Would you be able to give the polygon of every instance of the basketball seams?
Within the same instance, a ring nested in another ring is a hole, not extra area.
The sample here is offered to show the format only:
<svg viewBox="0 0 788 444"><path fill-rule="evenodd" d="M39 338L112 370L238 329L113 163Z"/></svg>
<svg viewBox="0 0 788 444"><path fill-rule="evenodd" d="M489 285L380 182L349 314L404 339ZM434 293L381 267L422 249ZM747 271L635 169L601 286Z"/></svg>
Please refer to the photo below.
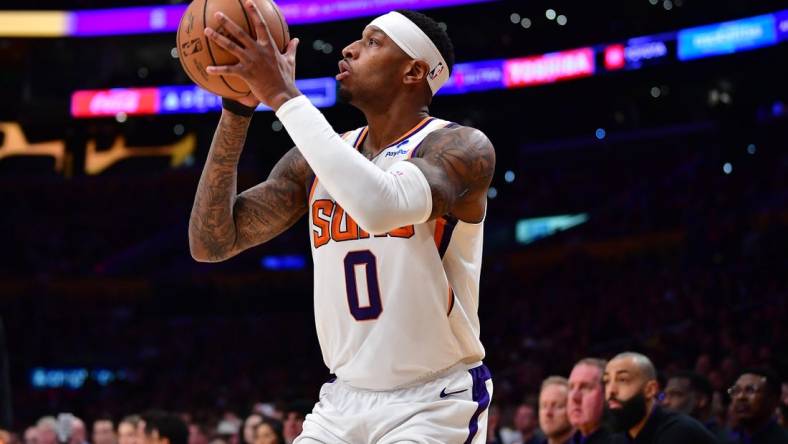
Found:
<svg viewBox="0 0 788 444"><path fill-rule="evenodd" d="M267 0L276 14L280 22L280 26L282 31L282 41L286 49L288 40L287 35L289 32L288 26L284 20L278 7L276 4Z"/></svg>
<svg viewBox="0 0 788 444"><path fill-rule="evenodd" d="M242 97L248 96L251 91L247 91L245 94L241 91L234 89L224 77L223 75L219 75L220 78L230 91L245 95ZM208 51L210 57L214 66L218 65L217 64L212 51L211 46L211 41L208 39L206 39L206 44ZM205 0L203 8L203 26L205 27L207 24L207 10L208 0Z"/></svg>
<svg viewBox="0 0 788 444"><path fill-rule="evenodd" d="M209 91L209 88L199 80L200 76L196 75L190 68L184 57L179 54L178 58L181 65L184 70L192 81L193 81L203 88ZM180 49L181 42L180 37L180 31L181 27L180 24L176 33L176 44L179 46L176 50ZM188 39L191 40L191 38Z"/></svg>
<svg viewBox="0 0 788 444"><path fill-rule="evenodd" d="M179 54L179 62L184 71L193 82L202 88L215 94L232 98L249 97L252 93L250 89L243 90L244 84L229 78L227 74L217 75L218 79L211 78L206 69L207 66L219 66L217 57L225 63L231 63L237 58L219 45L213 49L214 42L201 33L205 27L210 26L216 29L223 29L220 23L212 18L215 11L226 10L230 11L232 19L242 27L245 22L247 31L251 35L256 34L253 25L252 15L248 12L243 4L245 0L202 0L202 6L197 0L193 0L182 17L176 32L177 50ZM273 0L253 0L259 3L267 2L268 10L261 11L261 19L265 20L269 19L274 20L274 14L281 27L280 34L282 43L286 48L289 37L289 29L282 13ZM232 9L233 4L238 4L243 20L237 10ZM235 40L223 30L222 35ZM196 33L193 24L199 29ZM199 22L201 15L203 22ZM181 29L182 25L187 28Z"/></svg>
<svg viewBox="0 0 788 444"><path fill-rule="evenodd" d="M247 25L247 29L250 35L251 36L256 39L256 33L249 19L248 15L242 2L242 0L237 0L245 19Z"/></svg>

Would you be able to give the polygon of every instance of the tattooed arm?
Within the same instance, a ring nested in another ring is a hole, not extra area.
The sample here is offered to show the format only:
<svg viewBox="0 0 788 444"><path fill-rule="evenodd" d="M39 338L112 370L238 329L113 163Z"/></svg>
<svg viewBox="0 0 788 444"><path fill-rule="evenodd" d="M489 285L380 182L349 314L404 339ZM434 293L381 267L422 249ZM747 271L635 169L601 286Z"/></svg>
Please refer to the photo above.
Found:
<svg viewBox="0 0 788 444"><path fill-rule="evenodd" d="M246 249L270 240L291 226L305 213L307 206L305 183L310 170L300 153L294 148L287 152L274 167L267 180L237 195L237 166L243 148L250 119L223 110L198 186L189 223L189 243L192 257L199 262L218 262L232 257Z"/></svg>
<svg viewBox="0 0 788 444"><path fill-rule="evenodd" d="M435 219L450 213L459 219L471 223L480 222L484 216L487 192L491 182L495 166L495 153L491 142L481 131L468 127L455 127L435 131L425 138L411 162L417 165L429 182L432 198L432 208L430 220Z"/></svg>

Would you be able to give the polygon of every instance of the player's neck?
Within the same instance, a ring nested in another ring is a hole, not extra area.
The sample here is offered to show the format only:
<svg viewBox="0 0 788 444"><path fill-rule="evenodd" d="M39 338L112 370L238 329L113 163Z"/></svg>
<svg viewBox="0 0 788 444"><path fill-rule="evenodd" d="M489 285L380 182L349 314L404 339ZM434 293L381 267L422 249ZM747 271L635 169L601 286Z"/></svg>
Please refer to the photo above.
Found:
<svg viewBox="0 0 788 444"><path fill-rule="evenodd" d="M368 134L363 145L366 151L371 152L373 156L377 154L428 117L428 108L425 106L415 106L411 104L400 103L393 104L388 108L379 112L364 112L368 125Z"/></svg>

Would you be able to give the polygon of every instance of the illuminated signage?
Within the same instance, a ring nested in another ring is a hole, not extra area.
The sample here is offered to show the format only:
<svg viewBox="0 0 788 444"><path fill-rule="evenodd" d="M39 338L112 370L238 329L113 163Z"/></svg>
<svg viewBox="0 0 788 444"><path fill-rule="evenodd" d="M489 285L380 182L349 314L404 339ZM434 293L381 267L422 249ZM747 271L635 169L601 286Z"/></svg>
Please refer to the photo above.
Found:
<svg viewBox="0 0 788 444"><path fill-rule="evenodd" d="M587 222L589 218L586 212L574 215L561 215L519 220L516 225L515 232L515 238L518 243L524 244L528 244L540 239L554 234L559 231L563 231Z"/></svg>
<svg viewBox="0 0 788 444"><path fill-rule="evenodd" d="M648 62L657 61L668 56L669 52L667 44L667 39L654 39L650 37L641 37L643 38L630 39L627 44L624 50L624 55L628 69L635 69L639 68Z"/></svg>
<svg viewBox="0 0 788 444"><path fill-rule="evenodd" d="M93 139L88 139L86 146L84 166L86 174L94 175L100 173L121 160L133 157L169 157L171 167L177 167L185 163L194 152L196 145L196 135L189 133L171 145L154 146L128 147L123 136L118 136L108 149L97 150L97 142ZM74 172L64 168L64 162L66 155L66 145L65 140L56 140L31 144L27 140L20 125L14 122L0 122L0 133L3 137L3 141L0 145L0 159L16 156L38 156L52 157L54 161L54 170L69 175Z"/></svg>
<svg viewBox="0 0 788 444"><path fill-rule="evenodd" d="M614 45L610 45L605 48L604 54L604 58L605 68L610 71L624 68L626 64L625 53L625 49L624 45L618 44Z"/></svg>
<svg viewBox="0 0 788 444"><path fill-rule="evenodd" d="M69 11L0 11L0 36L21 37L49 37L70 36L87 37L152 33L175 32L187 5L162 5L149 7L132 7ZM423 9L489 2L498 0L382 0L370 1L348 0L279 0L278 5L290 25L324 22L381 14L397 9Z"/></svg>
<svg viewBox="0 0 788 444"><path fill-rule="evenodd" d="M293 270L300 270L306 268L306 258L302 255L270 255L262 258L260 263L263 268L274 271Z"/></svg>
<svg viewBox="0 0 788 444"><path fill-rule="evenodd" d="M769 14L760 16L712 25L693 28L679 31L678 36L678 56L680 60L687 60L717 55L733 53L774 44L776 43L775 15Z"/></svg>
<svg viewBox="0 0 788 444"><path fill-rule="evenodd" d="M450 78L444 86L439 90L439 94L461 94L470 92L504 88L504 60L490 60L486 61L457 64L454 67Z"/></svg>
<svg viewBox="0 0 788 444"><path fill-rule="evenodd" d="M71 112L73 117L90 117L113 116L122 113L129 115L140 115L157 114L159 109L159 93L158 88L118 88L106 90L87 90L75 92L72 97Z"/></svg>
<svg viewBox="0 0 788 444"><path fill-rule="evenodd" d="M10 157L21 156L52 157L54 160L54 170L59 172L63 171L66 145L64 140L55 140L30 144L26 138L20 125L15 122L0 122L0 132L3 136L3 141L0 145L0 160Z"/></svg>
<svg viewBox="0 0 788 444"><path fill-rule="evenodd" d="M0 11L0 37L56 37L68 35L70 20L70 15L64 11Z"/></svg>
<svg viewBox="0 0 788 444"><path fill-rule="evenodd" d="M82 37L97 36L163 32L171 32L176 31L181 17L187 6L183 5L175 6L141 7L136 7L90 10L76 11L72 13L71 27L69 35Z"/></svg>
<svg viewBox="0 0 788 444"><path fill-rule="evenodd" d="M776 29L778 37L778 40L782 41L784 40L788 40L788 9L780 12L775 15L776 19Z"/></svg>
<svg viewBox="0 0 788 444"><path fill-rule="evenodd" d="M488 2L495 0L380 0L370 1L348 0L281 0L276 2L289 24L300 24L322 22L333 20L339 20L383 14L396 9L422 9Z"/></svg>
<svg viewBox="0 0 788 444"><path fill-rule="evenodd" d="M122 370L116 371L105 369L69 368L58 369L54 368L33 368L30 372L30 383L33 388L38 389L55 389L59 388L78 389L84 386L87 381L93 381L101 386L106 386L117 380L124 380L128 379L128 375L126 371Z"/></svg>
<svg viewBox="0 0 788 444"><path fill-rule="evenodd" d="M551 83L564 80L590 76L594 74L595 70L594 50L588 47L572 50L559 52L536 56L516 59L511 59L504 62L504 83L507 88L524 87Z"/></svg>
<svg viewBox="0 0 788 444"><path fill-rule="evenodd" d="M129 115L141 115L218 112L221 108L221 98L194 85L186 86L168 86L148 88L120 88L105 90L88 90L78 91L72 94L71 115L78 118L117 116L120 112ZM336 82L333 77L296 80L296 86L318 107L332 107L336 101ZM261 104L257 111L271 110Z"/></svg>

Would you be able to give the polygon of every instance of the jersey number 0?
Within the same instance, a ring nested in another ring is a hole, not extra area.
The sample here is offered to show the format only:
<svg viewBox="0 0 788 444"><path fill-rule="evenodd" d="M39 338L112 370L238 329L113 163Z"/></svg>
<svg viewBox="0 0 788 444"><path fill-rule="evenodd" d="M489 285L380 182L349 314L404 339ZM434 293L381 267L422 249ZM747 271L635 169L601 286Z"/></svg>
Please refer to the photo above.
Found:
<svg viewBox="0 0 788 444"><path fill-rule="evenodd" d="M345 257L344 262L346 285L347 299L351 314L358 321L373 320L378 318L382 311L382 306L379 289L376 258L372 252L367 250L349 252ZM366 284L369 301L369 305L361 307L357 285L357 268L362 267L365 271Z"/></svg>

